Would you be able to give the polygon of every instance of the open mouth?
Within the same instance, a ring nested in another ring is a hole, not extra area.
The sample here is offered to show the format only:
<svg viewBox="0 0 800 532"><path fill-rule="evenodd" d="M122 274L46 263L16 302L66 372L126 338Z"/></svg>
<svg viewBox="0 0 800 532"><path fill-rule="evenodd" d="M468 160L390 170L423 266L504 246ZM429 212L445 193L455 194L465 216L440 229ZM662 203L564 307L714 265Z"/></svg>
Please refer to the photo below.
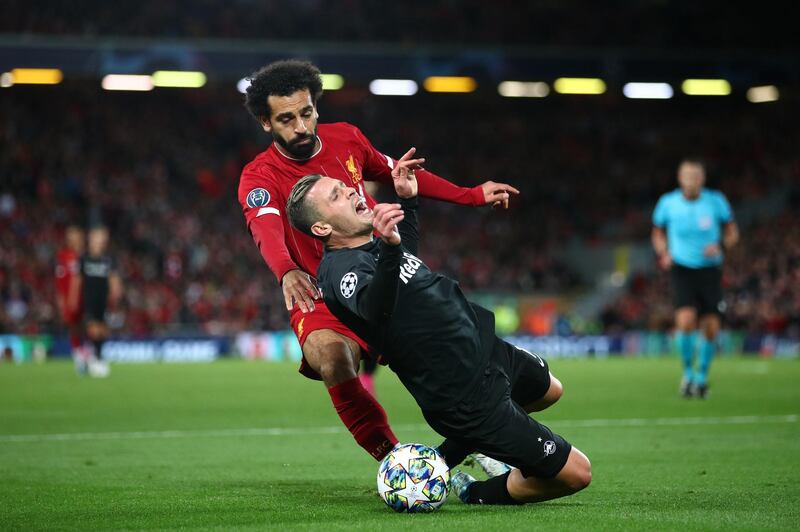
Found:
<svg viewBox="0 0 800 532"><path fill-rule="evenodd" d="M355 211L358 216L362 216L370 213L371 211L367 205L365 199L361 198L356 201L355 206Z"/></svg>

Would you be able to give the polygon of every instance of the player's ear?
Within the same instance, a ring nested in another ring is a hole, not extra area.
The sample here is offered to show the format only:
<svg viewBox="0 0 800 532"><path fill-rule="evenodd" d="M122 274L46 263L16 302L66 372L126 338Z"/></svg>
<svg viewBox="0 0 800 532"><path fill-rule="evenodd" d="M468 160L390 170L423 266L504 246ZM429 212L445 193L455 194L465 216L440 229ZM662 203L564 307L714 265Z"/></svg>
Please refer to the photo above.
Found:
<svg viewBox="0 0 800 532"><path fill-rule="evenodd" d="M316 236L322 238L328 237L332 231L332 225L322 222L315 222L311 227L311 232Z"/></svg>
<svg viewBox="0 0 800 532"><path fill-rule="evenodd" d="M270 133L271 133L271 125L268 117L261 116L260 119L261 125L265 132Z"/></svg>

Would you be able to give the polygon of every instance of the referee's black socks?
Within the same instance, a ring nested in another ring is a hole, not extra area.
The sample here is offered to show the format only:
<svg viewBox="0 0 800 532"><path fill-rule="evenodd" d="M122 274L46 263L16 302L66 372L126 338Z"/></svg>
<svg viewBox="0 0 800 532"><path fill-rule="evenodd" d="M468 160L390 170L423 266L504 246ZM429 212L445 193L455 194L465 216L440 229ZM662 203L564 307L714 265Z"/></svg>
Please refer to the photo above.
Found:
<svg viewBox="0 0 800 532"><path fill-rule="evenodd" d="M505 474L482 481L476 481L468 486L468 493L467 504L500 505L518 505L522 503L512 498L507 489L507 484L508 478L511 472L510 471Z"/></svg>

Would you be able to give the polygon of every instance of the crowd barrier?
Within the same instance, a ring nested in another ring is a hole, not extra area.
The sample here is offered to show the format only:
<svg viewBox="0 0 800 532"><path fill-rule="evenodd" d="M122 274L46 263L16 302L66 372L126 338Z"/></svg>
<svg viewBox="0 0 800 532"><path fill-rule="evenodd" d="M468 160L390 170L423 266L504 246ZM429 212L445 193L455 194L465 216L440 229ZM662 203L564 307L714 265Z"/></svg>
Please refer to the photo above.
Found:
<svg viewBox="0 0 800 532"><path fill-rule="evenodd" d="M300 361L302 354L292 330L267 332L255 331L243 332L233 336L204 336L145 338L112 338L103 345L103 359L116 363L189 362L209 362L222 357L239 357L252 360L279 361ZM617 335L565 336L508 335L503 338L515 345L550 358L603 358L611 356L666 356L675 353L671 335L659 332L634 331ZM724 355L743 354L782 358L800 358L800 339L766 334L748 334L723 330L718 339L719 354ZM0 335L0 360L20 363L34 361L41 362L50 357L70 357L70 347L66 337L49 335Z"/></svg>

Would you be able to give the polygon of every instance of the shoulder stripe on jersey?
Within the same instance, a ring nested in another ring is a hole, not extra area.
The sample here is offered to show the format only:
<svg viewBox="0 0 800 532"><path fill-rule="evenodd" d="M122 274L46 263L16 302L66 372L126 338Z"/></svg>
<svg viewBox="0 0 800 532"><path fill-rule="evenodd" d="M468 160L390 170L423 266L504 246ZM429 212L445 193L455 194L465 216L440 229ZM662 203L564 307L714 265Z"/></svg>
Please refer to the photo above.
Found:
<svg viewBox="0 0 800 532"><path fill-rule="evenodd" d="M257 213L256 218L266 214L274 214L280 216L280 212L276 208L272 207L263 207L259 209Z"/></svg>

